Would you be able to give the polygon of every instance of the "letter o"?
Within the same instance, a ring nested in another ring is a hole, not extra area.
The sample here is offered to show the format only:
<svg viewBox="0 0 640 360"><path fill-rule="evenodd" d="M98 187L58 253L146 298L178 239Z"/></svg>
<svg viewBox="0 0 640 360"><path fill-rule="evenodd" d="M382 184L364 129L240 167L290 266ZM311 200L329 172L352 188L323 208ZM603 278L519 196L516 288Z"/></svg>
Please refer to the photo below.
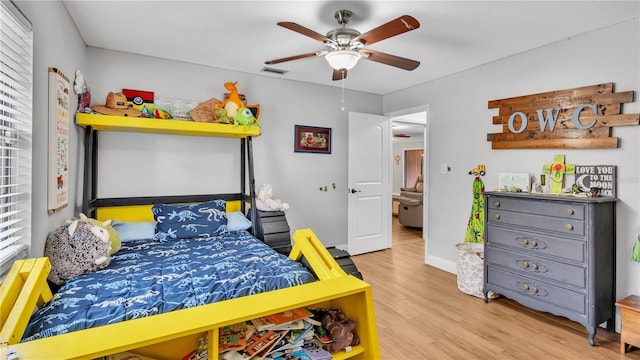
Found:
<svg viewBox="0 0 640 360"><path fill-rule="evenodd" d="M513 133L519 133L523 132L526 128L528 124L528 120L525 114L521 112L515 112L509 117L508 126L509 130ZM514 121L516 116L520 116L522 123L520 129L516 130L514 127Z"/></svg>

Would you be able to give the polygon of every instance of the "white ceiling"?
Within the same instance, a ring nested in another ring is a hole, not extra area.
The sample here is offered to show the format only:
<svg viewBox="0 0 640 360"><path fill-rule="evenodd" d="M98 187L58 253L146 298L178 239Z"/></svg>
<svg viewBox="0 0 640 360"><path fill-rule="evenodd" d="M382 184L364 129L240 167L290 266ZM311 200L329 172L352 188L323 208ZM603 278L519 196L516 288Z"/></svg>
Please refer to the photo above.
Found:
<svg viewBox="0 0 640 360"><path fill-rule="evenodd" d="M404 14L414 16L422 24L418 29L370 45L370 49L420 61L421 65L412 72L362 59L349 73L344 83L345 88L383 95L546 45L639 17L640 1L551 1L547 2L535 1L81 1L61 0L88 46L218 67L247 73L340 87L342 81L331 81L332 70L324 59L315 57L267 66L288 71L284 76L261 72L267 60L324 50L324 44L275 24L280 21L292 21L323 35L338 26L333 14L341 8L355 12L348 26L363 33ZM619 39L622 47L625 39Z"/></svg>

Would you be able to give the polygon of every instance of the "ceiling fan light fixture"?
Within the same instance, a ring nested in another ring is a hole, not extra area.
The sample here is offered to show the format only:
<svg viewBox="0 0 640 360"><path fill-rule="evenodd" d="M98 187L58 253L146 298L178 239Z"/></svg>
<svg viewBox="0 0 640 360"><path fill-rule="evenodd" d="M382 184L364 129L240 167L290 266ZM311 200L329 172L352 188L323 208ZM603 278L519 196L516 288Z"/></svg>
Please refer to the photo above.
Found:
<svg viewBox="0 0 640 360"><path fill-rule="evenodd" d="M349 70L353 68L357 63L361 56L362 56L360 52L352 50L334 50L336 51L331 51L326 54L325 58L333 69L338 70L344 69Z"/></svg>

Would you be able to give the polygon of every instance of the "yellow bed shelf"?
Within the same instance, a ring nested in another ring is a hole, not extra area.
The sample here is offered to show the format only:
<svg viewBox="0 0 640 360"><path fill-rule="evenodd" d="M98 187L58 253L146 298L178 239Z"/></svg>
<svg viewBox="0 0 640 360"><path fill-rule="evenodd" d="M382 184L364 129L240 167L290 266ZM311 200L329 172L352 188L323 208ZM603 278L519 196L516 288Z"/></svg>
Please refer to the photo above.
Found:
<svg viewBox="0 0 640 360"><path fill-rule="evenodd" d="M298 260L303 256L309 259L314 272L321 274L318 281L288 288L142 318L73 332L24 343L16 343L23 331L30 314L20 310L18 329L15 323L4 320L2 332L15 334L9 344L19 355L21 360L36 359L92 359L102 356L128 351L157 359L179 359L193 349L198 338L205 334L209 337L209 359L218 359L218 334L221 327L279 312L301 307L337 307L357 323L355 331L362 341L349 352L341 351L333 354L336 360L348 359L369 360L381 359L370 285L353 276L335 270L338 265L310 229L296 230L294 249L290 257ZM37 300L42 298L42 287L35 284L43 284L49 267L29 267L28 272L19 272L17 265L12 277L27 279L22 285L23 291L19 292L13 288L9 292L15 294L16 298L22 293L19 301L15 301L14 310L30 309ZM49 259L36 260L47 266ZM51 295L45 291L44 297L50 299ZM7 295L7 291L0 291L0 294ZM27 280L33 276L36 280Z"/></svg>
<svg viewBox="0 0 640 360"><path fill-rule="evenodd" d="M159 119L134 117L116 116L94 114L76 113L76 123L83 127L91 126L93 129L101 131L118 131L167 134L180 135L222 137L243 138L260 135L260 127L256 126L251 126L248 130L243 126L237 126L229 124L211 123L207 123L191 121Z"/></svg>

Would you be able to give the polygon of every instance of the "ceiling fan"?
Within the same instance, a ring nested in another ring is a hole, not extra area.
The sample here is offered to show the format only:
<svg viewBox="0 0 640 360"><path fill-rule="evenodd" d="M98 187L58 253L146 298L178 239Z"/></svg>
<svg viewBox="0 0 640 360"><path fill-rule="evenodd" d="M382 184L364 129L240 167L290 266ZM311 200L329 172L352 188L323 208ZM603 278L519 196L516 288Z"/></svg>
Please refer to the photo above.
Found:
<svg viewBox="0 0 640 360"><path fill-rule="evenodd" d="M362 34L357 30L346 27L353 14L350 10L340 10L335 13L335 18L342 27L329 31L325 36L293 22L277 22L278 25L306 36L323 43L329 49L266 61L269 65L316 56L324 56L333 69L333 80L338 80L346 78L348 70L354 67L360 58L366 59L406 70L413 70L419 66L421 62L364 48L379 41L419 28L420 24L416 19L408 15L401 16Z"/></svg>

